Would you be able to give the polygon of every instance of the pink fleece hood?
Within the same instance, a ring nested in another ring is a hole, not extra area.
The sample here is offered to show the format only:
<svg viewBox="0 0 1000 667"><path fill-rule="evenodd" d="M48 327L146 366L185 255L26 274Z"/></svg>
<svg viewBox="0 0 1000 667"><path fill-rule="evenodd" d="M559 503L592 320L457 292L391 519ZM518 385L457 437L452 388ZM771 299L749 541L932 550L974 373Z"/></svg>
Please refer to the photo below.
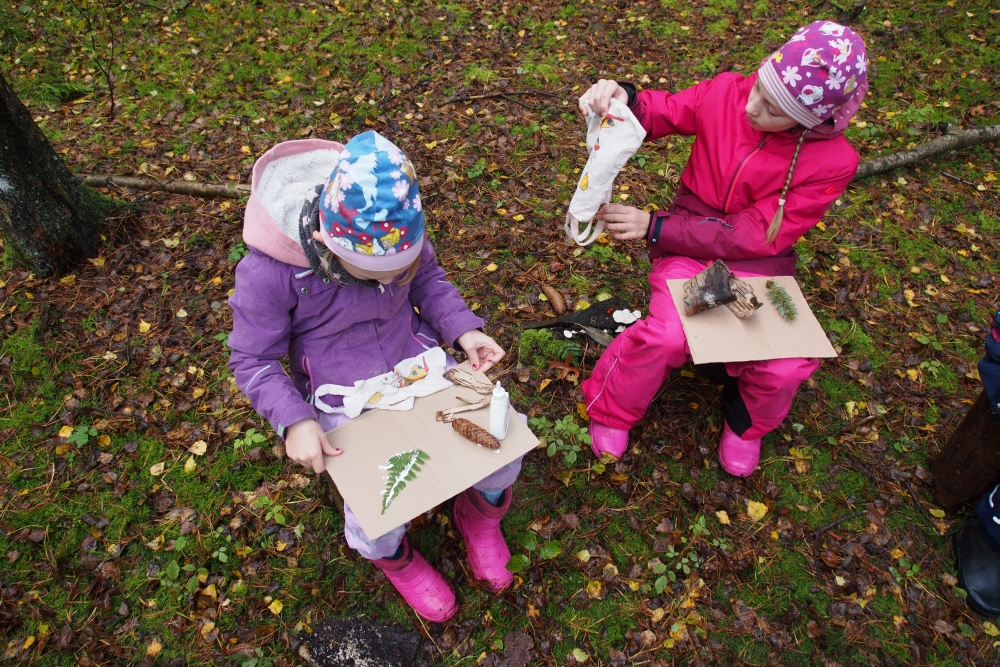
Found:
<svg viewBox="0 0 1000 667"><path fill-rule="evenodd" d="M299 267L310 268L310 263L298 240L298 208L291 216L290 220L276 220L271 212L276 210L273 201L263 202L261 187L268 166L279 160L316 151L335 151L339 154L344 148L341 143L319 139L285 141L274 146L256 161L252 170L251 193L244 215L243 239L249 245L280 261ZM302 191L302 202L304 203L306 190L323 183L336 163L335 158L322 178L314 179L304 176L301 182L296 182L289 186Z"/></svg>

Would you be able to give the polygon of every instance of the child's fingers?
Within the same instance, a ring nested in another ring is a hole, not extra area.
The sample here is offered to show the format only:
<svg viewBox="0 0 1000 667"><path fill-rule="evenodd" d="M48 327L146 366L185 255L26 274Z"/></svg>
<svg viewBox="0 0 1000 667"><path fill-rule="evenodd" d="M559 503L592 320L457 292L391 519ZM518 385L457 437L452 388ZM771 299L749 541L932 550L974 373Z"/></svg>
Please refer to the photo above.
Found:
<svg viewBox="0 0 1000 667"><path fill-rule="evenodd" d="M328 437L324 432L320 438L320 443L323 454L330 456L336 456L342 453L341 449L333 446L329 441Z"/></svg>
<svg viewBox="0 0 1000 667"><path fill-rule="evenodd" d="M326 467L321 453L319 453L312 459L311 464L315 472L321 474L326 472Z"/></svg>
<svg viewBox="0 0 1000 667"><path fill-rule="evenodd" d="M472 348L474 349L466 350L471 365L473 369L478 370L480 369L480 363L481 363L477 348Z"/></svg>

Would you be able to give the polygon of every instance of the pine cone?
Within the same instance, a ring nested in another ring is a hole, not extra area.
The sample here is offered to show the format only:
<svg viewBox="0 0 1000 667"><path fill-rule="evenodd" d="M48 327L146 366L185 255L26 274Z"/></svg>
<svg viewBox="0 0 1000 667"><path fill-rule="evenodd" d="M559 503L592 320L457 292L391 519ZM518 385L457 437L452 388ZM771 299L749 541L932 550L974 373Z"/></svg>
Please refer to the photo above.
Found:
<svg viewBox="0 0 1000 667"><path fill-rule="evenodd" d="M486 430L466 419L462 418L457 418L452 421L453 429L467 439L475 443L493 450L498 450L501 446L499 440Z"/></svg>
<svg viewBox="0 0 1000 667"><path fill-rule="evenodd" d="M540 290L545 294L556 313L559 315L566 313L567 309L565 300L562 294L555 288L547 284L542 284Z"/></svg>

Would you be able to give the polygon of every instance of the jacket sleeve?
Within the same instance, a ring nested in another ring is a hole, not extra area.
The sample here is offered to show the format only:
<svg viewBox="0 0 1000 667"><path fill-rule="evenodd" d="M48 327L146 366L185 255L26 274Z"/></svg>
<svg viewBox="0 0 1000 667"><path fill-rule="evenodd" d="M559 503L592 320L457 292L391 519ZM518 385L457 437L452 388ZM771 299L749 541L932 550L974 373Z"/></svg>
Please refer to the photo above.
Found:
<svg viewBox="0 0 1000 667"><path fill-rule="evenodd" d="M646 131L645 142L652 141L671 134L690 135L696 134L696 130L699 105L711 86L713 80L706 80L677 93L649 89L634 94L634 86L622 86L629 94L629 99L636 99L629 108Z"/></svg>
<svg viewBox="0 0 1000 667"><path fill-rule="evenodd" d="M708 260L720 259L740 260L775 256L788 248L820 221L830 204L840 196L855 173L858 164L856 155L849 167L828 177L809 180L791 187L787 195L780 232L773 243L766 243L766 231L778 207L779 192L762 199L745 209L722 217L712 217L673 214L666 211L658 211L653 214L647 235L652 257L673 254Z"/></svg>
<svg viewBox="0 0 1000 667"><path fill-rule="evenodd" d="M229 302L233 312L233 329L228 344L232 348L229 365L235 376L237 385L249 399L254 409L269 422L280 438L288 427L302 420L318 418L315 408L305 401L282 366L282 359L288 355L291 330L291 313L298 302L289 280L274 280L285 275L267 264L277 261L252 252L237 265L235 291Z"/></svg>
<svg viewBox="0 0 1000 667"><path fill-rule="evenodd" d="M409 298L412 305L418 309L420 317L436 329L450 345L454 345L457 338L468 331L482 327L485 323L482 319L472 313L454 285L449 282L443 269L438 265L434 251L429 241L425 241L420 256L420 266L410 286Z"/></svg>

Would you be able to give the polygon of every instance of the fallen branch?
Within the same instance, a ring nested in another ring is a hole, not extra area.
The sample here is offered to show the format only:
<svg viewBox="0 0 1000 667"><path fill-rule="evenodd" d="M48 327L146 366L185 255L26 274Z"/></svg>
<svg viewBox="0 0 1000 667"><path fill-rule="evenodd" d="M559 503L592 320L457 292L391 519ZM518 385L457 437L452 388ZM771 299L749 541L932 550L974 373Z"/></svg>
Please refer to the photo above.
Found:
<svg viewBox="0 0 1000 667"><path fill-rule="evenodd" d="M855 181L898 168L908 166L941 153L982 143L994 142L1000 140L1000 125L991 125L965 130L953 130L949 128L943 136L910 149L866 161L861 163L853 180Z"/></svg>
<svg viewBox="0 0 1000 667"><path fill-rule="evenodd" d="M218 197L237 199L250 195L250 186L243 184L214 184L201 182L179 181L173 180L164 183L149 177L103 176L85 175L76 177L86 185L93 187L109 187L113 186L133 188L148 190L161 190L165 192L209 198Z"/></svg>
<svg viewBox="0 0 1000 667"><path fill-rule="evenodd" d="M509 91L496 93L453 97L444 101L444 105L460 102L484 99L501 98L507 98L511 96L529 96L534 95L545 96L563 100L562 96L544 91Z"/></svg>
<svg viewBox="0 0 1000 667"><path fill-rule="evenodd" d="M490 406L492 396L488 396L478 401L469 401L460 397L455 397L466 403L465 405L441 410L436 413L436 421L449 422L453 421L455 415L463 412L478 410Z"/></svg>

